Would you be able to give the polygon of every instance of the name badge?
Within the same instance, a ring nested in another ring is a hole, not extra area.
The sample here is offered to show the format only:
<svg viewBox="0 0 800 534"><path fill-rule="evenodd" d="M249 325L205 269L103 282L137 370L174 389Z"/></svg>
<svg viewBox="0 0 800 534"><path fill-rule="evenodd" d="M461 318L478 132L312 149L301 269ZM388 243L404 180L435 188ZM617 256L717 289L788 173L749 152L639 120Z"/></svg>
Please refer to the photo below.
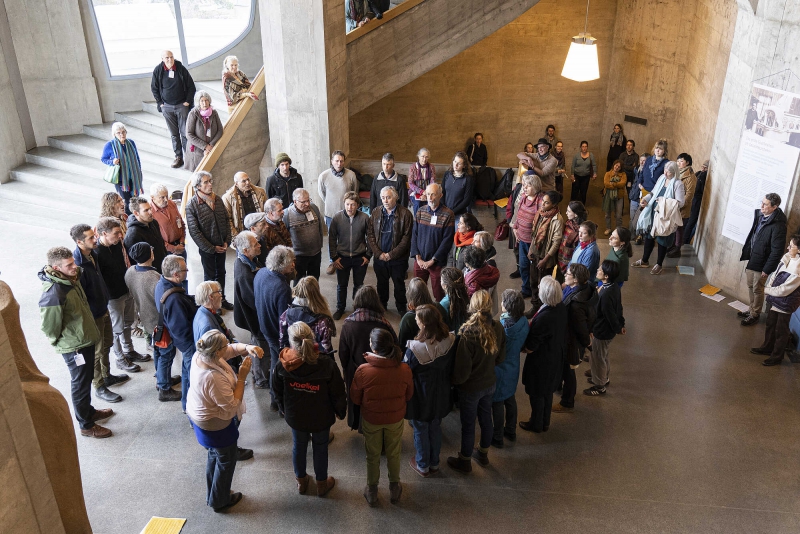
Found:
<svg viewBox="0 0 800 534"><path fill-rule="evenodd" d="M176 71L170 70L168 72L168 77L172 79L174 78L175 72Z"/></svg>
<svg viewBox="0 0 800 534"><path fill-rule="evenodd" d="M438 216L435 215L431 216L430 223L432 225L436 225L437 223L437 217Z"/></svg>
<svg viewBox="0 0 800 534"><path fill-rule="evenodd" d="M85 360L84 356L80 353L76 353L74 357L74 362L76 366L81 366L85 364Z"/></svg>
<svg viewBox="0 0 800 534"><path fill-rule="evenodd" d="M307 213L306 211L306 217L308 221L314 221L314 215L312 211L308 211Z"/></svg>
<svg viewBox="0 0 800 534"><path fill-rule="evenodd" d="M211 132L210 128L206 130L206 137L211 137Z"/></svg>
<svg viewBox="0 0 800 534"><path fill-rule="evenodd" d="M178 229L182 228L182 219L178 218L176 221L176 225Z"/></svg>

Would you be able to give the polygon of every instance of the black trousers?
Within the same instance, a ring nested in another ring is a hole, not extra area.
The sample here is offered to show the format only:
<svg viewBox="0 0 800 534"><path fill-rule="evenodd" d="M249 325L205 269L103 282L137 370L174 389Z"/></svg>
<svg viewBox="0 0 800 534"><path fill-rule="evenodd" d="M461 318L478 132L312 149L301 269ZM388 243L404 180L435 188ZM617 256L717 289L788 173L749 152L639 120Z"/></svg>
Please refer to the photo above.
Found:
<svg viewBox="0 0 800 534"><path fill-rule="evenodd" d="M760 348L765 351L771 351L770 359L782 360L784 356L784 352L790 340L790 330L789 326L791 317L791 314L780 313L771 309L767 314L765 337L764 342Z"/></svg>
<svg viewBox="0 0 800 534"><path fill-rule="evenodd" d="M576 181L572 183L570 201L580 201L586 206L588 189L591 176L583 176L575 175Z"/></svg>
<svg viewBox="0 0 800 534"><path fill-rule="evenodd" d="M657 242L654 237L645 237L644 242L644 248L642 260L644 263L648 263L649 258L653 251ZM668 250L668 248L658 243L657 264L663 266Z"/></svg>
<svg viewBox="0 0 800 534"><path fill-rule="evenodd" d="M306 276L312 276L319 279L320 275L321 257L321 251L312 256L296 256L295 261L297 276L292 285L295 286L298 280Z"/></svg>
<svg viewBox="0 0 800 534"><path fill-rule="evenodd" d="M503 401L492 403L493 429L493 440L500 441L503 439L504 432L511 435L516 435L517 417L518 413L516 399L514 395Z"/></svg>
<svg viewBox="0 0 800 534"><path fill-rule="evenodd" d="M182 104L176 105L162 104L162 113L169 129L174 153L176 158L183 159L183 154L187 149L186 126L189 111L189 107Z"/></svg>
<svg viewBox="0 0 800 534"><path fill-rule="evenodd" d="M71 395L76 419L82 429L91 429L95 423L91 420L96 411L91 402L91 389L94 372L95 344L81 349L75 352L62 354L71 376ZM78 354L82 355L84 360L83 365L77 365L74 358Z"/></svg>
<svg viewBox="0 0 800 534"><path fill-rule="evenodd" d="M543 396L529 396L532 411L530 421L534 432L540 432L545 431L550 427L551 411L552 408L553 392Z"/></svg>
<svg viewBox="0 0 800 534"><path fill-rule="evenodd" d="M563 366L562 375L563 383L562 394L560 403L563 407L570 408L574 407L575 396L577 391L577 382L575 370L571 369L570 364L565 360Z"/></svg>
<svg viewBox="0 0 800 534"><path fill-rule="evenodd" d="M224 297L225 291L225 287L226 269L225 265L226 261L226 253L209 253L199 250L204 273L204 281L217 281L221 286Z"/></svg>
<svg viewBox="0 0 800 534"><path fill-rule="evenodd" d="M132 215L129 207L129 201L132 196L132 191L124 191L120 185L115 185L116 192L121 196L124 202L124 210L127 215Z"/></svg>
<svg viewBox="0 0 800 534"><path fill-rule="evenodd" d="M359 256L347 257L343 256L339 258L343 268L336 271L337 281L337 302L336 306L337 310L344 311L346 306L348 285L351 271L353 275L353 289L352 294L354 299L356 293L363 285L367 270L367 264L362 265L364 256Z"/></svg>
<svg viewBox="0 0 800 534"><path fill-rule="evenodd" d="M386 262L376 259L373 266L377 280L377 291L381 302L384 308L388 307L389 295L389 280L391 279L394 286L394 294L396 307L405 311L407 308L407 303L405 283L405 274L408 268L407 262Z"/></svg>

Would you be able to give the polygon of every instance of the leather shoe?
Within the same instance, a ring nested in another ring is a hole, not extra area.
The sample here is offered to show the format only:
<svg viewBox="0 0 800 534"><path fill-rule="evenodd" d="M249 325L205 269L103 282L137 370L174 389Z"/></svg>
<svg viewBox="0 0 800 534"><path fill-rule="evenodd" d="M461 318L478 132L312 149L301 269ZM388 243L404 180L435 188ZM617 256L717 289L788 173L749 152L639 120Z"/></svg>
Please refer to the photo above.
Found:
<svg viewBox="0 0 800 534"><path fill-rule="evenodd" d="M126 374L122 373L118 375L114 375L109 373L109 375L103 379L106 387L109 387L127 382L131 378Z"/></svg>
<svg viewBox="0 0 800 534"><path fill-rule="evenodd" d="M751 348L750 351L751 354L762 355L770 355L772 351L765 350L760 348Z"/></svg>
<svg viewBox="0 0 800 534"><path fill-rule="evenodd" d="M179 375L175 375L171 376L171 386L173 386L180 385L182 381L182 377Z"/></svg>
<svg viewBox="0 0 800 534"><path fill-rule="evenodd" d="M226 511L237 504L241 501L243 496L241 492L234 492L236 493L231 493L230 500L228 504L224 506L218 508L214 508L214 512L218 513Z"/></svg>
<svg viewBox="0 0 800 534"><path fill-rule="evenodd" d="M233 304L232 304L225 299L223 299L222 306L223 309L228 311L232 311L234 308Z"/></svg>
<svg viewBox="0 0 800 534"><path fill-rule="evenodd" d="M92 428L88 429L81 429L81 435L85 437L92 437L100 439L105 438L111 437L113 435L112 431L106 428L96 424Z"/></svg>
<svg viewBox="0 0 800 534"><path fill-rule="evenodd" d="M98 398L110 403L115 403L119 402L123 400L121 396L107 389L107 387L103 385L96 388L95 390L95 394Z"/></svg>
<svg viewBox="0 0 800 534"><path fill-rule="evenodd" d="M738 318L745 318L749 316L749 311L745 312L741 312L741 311L736 314Z"/></svg>
<svg viewBox="0 0 800 534"><path fill-rule="evenodd" d="M742 320L740 324L743 326L748 326L756 324L759 320L758 316L749 315L748 317Z"/></svg>
<svg viewBox="0 0 800 534"><path fill-rule="evenodd" d="M99 421L106 419L110 417L114 414L113 410L109 408L103 409L95 410L95 412L91 419L93 423Z"/></svg>
<svg viewBox="0 0 800 534"><path fill-rule="evenodd" d="M330 262L326 269L326 273L327 275L331 275L335 273L336 271L336 269L334 263Z"/></svg>
<svg viewBox="0 0 800 534"><path fill-rule="evenodd" d="M508 276L512 279L517 279L521 278L521 274L519 270L520 269L517 269Z"/></svg>
<svg viewBox="0 0 800 534"><path fill-rule="evenodd" d="M135 350L124 354L126 359L132 362L147 362L152 360L152 357L149 355L142 355Z"/></svg>
<svg viewBox="0 0 800 534"><path fill-rule="evenodd" d="M463 458L459 452L456 457L448 457L447 462L448 466L455 470L466 474L472 472L472 465L471 458Z"/></svg>
<svg viewBox="0 0 800 534"><path fill-rule="evenodd" d="M782 358L778 359L779 358L769 358L765 360L762 363L763 366L773 366L780 365L782 362Z"/></svg>
<svg viewBox="0 0 800 534"><path fill-rule="evenodd" d="M253 458L253 450L239 447L237 447L238 451L238 461L245 461Z"/></svg>
<svg viewBox="0 0 800 534"><path fill-rule="evenodd" d="M142 369L140 366L123 357L124 358L117 359L116 365L119 370L133 373L138 372Z"/></svg>
<svg viewBox="0 0 800 534"><path fill-rule="evenodd" d="M170 388L165 390L159 390L158 395L158 400L161 402L180 401L182 397L182 393Z"/></svg>
<svg viewBox="0 0 800 534"><path fill-rule="evenodd" d="M179 168L183 166L184 162L182 158L177 156L171 165L171 168Z"/></svg>
<svg viewBox="0 0 800 534"><path fill-rule="evenodd" d="M333 315L333 319L336 321L340 320L341 318L344 314L344 310L336 310L336 311Z"/></svg>

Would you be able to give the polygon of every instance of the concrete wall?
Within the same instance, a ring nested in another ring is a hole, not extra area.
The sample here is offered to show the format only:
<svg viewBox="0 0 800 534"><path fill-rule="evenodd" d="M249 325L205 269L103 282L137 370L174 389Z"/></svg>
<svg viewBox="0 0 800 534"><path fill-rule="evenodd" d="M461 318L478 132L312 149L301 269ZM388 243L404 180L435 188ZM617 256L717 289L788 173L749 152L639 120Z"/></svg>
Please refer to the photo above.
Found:
<svg viewBox="0 0 800 534"><path fill-rule="evenodd" d="M80 6L86 43L88 47L92 73L94 73L103 121L112 121L115 112L140 110L142 101L154 101L150 89L150 77L116 80L110 80L99 40L92 17L90 2L80 1ZM217 59L213 59L189 70L195 80L214 80L221 79L222 63L223 58L228 55L235 55L239 58L241 70L253 79L260 69L263 63L261 43L261 28L258 10L256 5L255 21L251 30L240 43ZM153 58L153 66L157 65L161 60L159 56ZM214 102L216 106L224 106L225 102Z"/></svg>
<svg viewBox="0 0 800 534"><path fill-rule="evenodd" d="M26 148L14 93L8 68L7 59L13 54L4 48L3 43L7 39L1 39L0 44L0 109L6 110L0 116L0 185L10 179L9 171L24 162L24 155ZM0 17L5 13L0 8Z"/></svg>
<svg viewBox="0 0 800 534"><path fill-rule="evenodd" d="M744 262L739 262L742 246L722 236L721 232L744 121L753 81L789 68L797 75L800 71L800 57L797 46L800 35L800 5L792 0L760 0L755 15L749 0L739 0L734 34L717 121L711 158L711 174L704 199L699 236L699 256L712 283L742 300L747 298L747 290L744 281ZM800 203L796 202L797 175L789 199L785 199L781 206L789 217L790 234L796 231L800 220ZM795 86L790 90L800 92L800 87Z"/></svg>
<svg viewBox="0 0 800 534"><path fill-rule="evenodd" d="M605 134L602 126L608 83L617 0L595 0L591 5L589 31L598 41L600 80L578 83L560 76L572 36L584 30L585 3L580 0L542 0L517 19L478 43L350 118L351 153L353 158L378 159L385 152L392 151L398 161L413 161L417 150L423 146L429 148L435 161L450 161L455 151L461 150L476 131L483 132L489 153L489 165L501 167L516 165L516 155L527 141L535 141L543 135L547 124L554 123L569 155L577 151L581 140L587 139L596 157L605 156Z"/></svg>

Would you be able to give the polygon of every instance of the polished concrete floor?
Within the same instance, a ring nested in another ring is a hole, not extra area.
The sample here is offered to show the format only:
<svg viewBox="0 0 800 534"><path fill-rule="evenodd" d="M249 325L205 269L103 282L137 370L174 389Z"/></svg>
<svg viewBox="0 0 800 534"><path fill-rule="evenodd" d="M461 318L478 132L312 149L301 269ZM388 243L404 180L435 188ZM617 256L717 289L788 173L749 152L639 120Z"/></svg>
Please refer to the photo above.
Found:
<svg viewBox="0 0 800 534"><path fill-rule="evenodd" d="M659 533L664 532L800 532L800 412L797 407L798 369L787 361L779 367L765 368L747 349L760 343L765 325L740 327L732 307L703 298L696 290L707 282L695 256L686 254L679 263L696 266L697 276L679 276L670 259L662 275L653 277L645 270L633 270L623 292L628 335L616 338L611 347L612 384L603 398L578 396L573 414L554 414L549 432L537 435L519 431L517 442L490 452L491 465L464 476L444 466L438 476L423 480L407 466L414 447L409 427L405 428L401 474L405 489L400 504L390 505L384 469L378 508L369 509L362 496L366 473L362 438L338 421L330 451L330 474L337 478L336 488L324 499L296 494L291 462L291 434L283 419L268 410L269 392L246 388L248 410L240 429L240 445L255 449L255 458L237 465L233 489L244 493L244 500L228 514L216 514L205 505L205 450L198 445L179 404L157 402L151 361L126 384L115 388L124 398L106 424L115 434L110 440L77 439L89 518L96 533L136 533L154 516L188 518L183 533L298 532L498 532L502 531ZM11 223L0 223L0 276L15 290L32 355L53 384L69 398L69 372L38 330L39 269L49 246L70 245L70 237ZM455 453L459 442L459 424L456 412L444 421L443 457ZM505 242L498 243L501 289L518 285L507 277L514 262ZM335 278L323 274L321 284L330 303L335 300ZM522 419L531 413L521 386L516 393ZM491 231L495 224L485 209L479 216ZM199 266L193 262L190 282L198 282ZM390 311L389 318L396 326L400 317ZM135 340L140 351L144 351L144 340ZM375 283L371 270L366 283ZM600 239L604 255L608 245Z"/></svg>

